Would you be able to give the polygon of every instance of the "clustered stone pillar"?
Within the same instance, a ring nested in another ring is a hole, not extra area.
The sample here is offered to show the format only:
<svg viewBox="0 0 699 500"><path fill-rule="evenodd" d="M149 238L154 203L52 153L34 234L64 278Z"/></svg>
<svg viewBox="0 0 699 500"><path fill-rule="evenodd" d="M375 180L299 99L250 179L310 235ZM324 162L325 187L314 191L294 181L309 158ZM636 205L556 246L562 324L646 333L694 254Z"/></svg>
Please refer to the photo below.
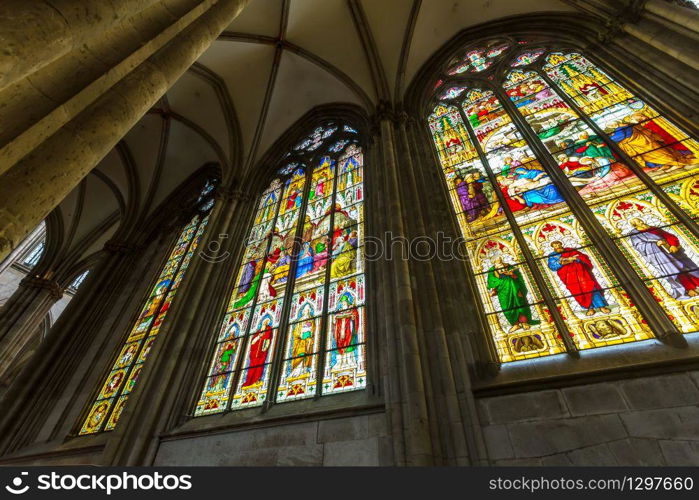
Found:
<svg viewBox="0 0 699 500"><path fill-rule="evenodd" d="M12 1L7 5L13 14L1 22L0 30L8 41L10 59L25 58L34 61L15 68L0 68L4 88L0 90L0 179L0 259L4 258L61 201L195 61L247 4L248 0L163 0L142 2L132 10L127 7L140 2L95 1L83 11L84 1L66 0L51 3L61 14L68 26L51 34L52 28L59 20L53 16L43 17L42 2ZM26 43L20 29L31 33L36 24L39 38L57 44L56 54L49 54L41 43ZM3 31L5 24L14 22L23 28ZM111 4L124 4L117 8Z"/></svg>
<svg viewBox="0 0 699 500"><path fill-rule="evenodd" d="M62 296L63 291L58 283L51 279L29 275L23 279L17 292L13 295L0 312L0 384L6 385L10 382L6 378L7 372L13 365L16 358L25 346L35 338L35 334L51 308Z"/></svg>
<svg viewBox="0 0 699 500"><path fill-rule="evenodd" d="M402 432L394 436L395 440L403 439L403 456L396 457L396 462L411 466L435 465L435 456L430 429L430 422L426 384L427 371L424 365L424 353L421 348L408 260L401 255L393 254L391 259L380 263L387 271L385 284L392 291L393 315L385 325L387 349L395 349L394 364L388 377L396 377L400 386L400 394L389 394L391 398L399 397L399 407L392 410L401 412ZM400 193L399 176L399 162L393 116L389 109L383 108L377 113L378 131L377 143L380 149L380 167L383 172L382 192L385 206L381 212L386 215L385 228L375 227L382 233L389 232L395 237L408 237L403 216L403 204Z"/></svg>
<svg viewBox="0 0 699 500"><path fill-rule="evenodd" d="M63 314L52 329L52 341L40 344L33 358L32 364L21 371L4 396L0 418L0 456L32 442L40 433L45 440L50 436L58 418L70 403L70 399L62 401L61 397L70 383L70 379L82 366L89 365L95 356L94 351L100 343L97 335L108 311L116 306L115 298L121 289L123 281L133 273L136 248L133 244L108 242L105 246L105 257L90 274L78 294L68 307L70 314ZM92 350L91 357L85 354Z"/></svg>
<svg viewBox="0 0 699 500"><path fill-rule="evenodd" d="M483 463L485 454L469 382L468 361L463 355L466 332L449 327L435 276L444 272L434 257L420 257L427 247L434 248L438 240L428 227L444 227L444 220L430 226L428 212L433 205L425 191L431 184L423 182L420 168L435 168L432 164L425 167L421 150L415 144L413 131L416 121L404 113L394 113L385 107L378 112L375 139L378 150L373 160L381 168L372 184L381 195L374 210L381 215L373 220L372 233L377 237L389 230L393 239L404 238L409 245L408 254L402 255L394 245L387 257L377 263L381 277L382 324L384 349L382 364L386 370L385 397L397 465L462 465ZM460 296L463 303L469 303L467 292ZM469 323L462 316L457 324ZM462 304L460 308L461 314L466 307Z"/></svg>

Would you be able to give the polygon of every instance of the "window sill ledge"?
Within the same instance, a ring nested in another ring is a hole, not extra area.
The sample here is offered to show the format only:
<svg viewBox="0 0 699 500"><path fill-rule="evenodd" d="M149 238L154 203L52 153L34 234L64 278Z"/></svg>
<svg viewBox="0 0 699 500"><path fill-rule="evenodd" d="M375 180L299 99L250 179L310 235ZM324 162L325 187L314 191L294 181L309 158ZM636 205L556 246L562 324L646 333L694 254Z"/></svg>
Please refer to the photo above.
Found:
<svg viewBox="0 0 699 500"><path fill-rule="evenodd" d="M365 390L323 397L317 400L311 399L275 404L265 411L260 407L225 412L218 414L197 417L189 416L186 422L160 435L161 440L181 439L206 434L210 434L277 425L288 423L297 423L330 417L334 418L355 415L359 413L376 413L384 410L384 403L383 398L371 393L371 388Z"/></svg>
<svg viewBox="0 0 699 500"><path fill-rule="evenodd" d="M579 360L564 354L556 355L544 359L538 358L504 364L496 376L474 381L473 390L476 397L484 397L585 384L638 376L646 376L661 373L673 372L699 368L699 332L683 335L689 346L685 348L676 348L668 346L656 340L651 340L581 351Z"/></svg>

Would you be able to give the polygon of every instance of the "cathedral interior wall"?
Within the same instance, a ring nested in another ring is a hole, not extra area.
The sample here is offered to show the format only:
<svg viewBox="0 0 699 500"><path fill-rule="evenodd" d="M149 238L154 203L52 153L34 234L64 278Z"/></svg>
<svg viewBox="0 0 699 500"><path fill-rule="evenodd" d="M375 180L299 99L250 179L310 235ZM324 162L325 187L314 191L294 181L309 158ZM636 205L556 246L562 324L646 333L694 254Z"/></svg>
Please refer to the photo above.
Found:
<svg viewBox="0 0 699 500"><path fill-rule="evenodd" d="M224 432L194 437L164 439L161 443L154 461L155 466L365 466L392 466L392 444L386 428L386 418L384 412L375 414L316 420L243 430Z"/></svg>
<svg viewBox="0 0 699 500"><path fill-rule="evenodd" d="M15 292L19 287L21 281L26 275L26 274L10 266L0 274L0 307L4 305L7 301Z"/></svg>
<svg viewBox="0 0 699 500"><path fill-rule="evenodd" d="M478 398L478 411L490 461L496 465L541 465L546 466L575 465L626 466L699 465L699 370L671 374L642 377L509 395Z"/></svg>

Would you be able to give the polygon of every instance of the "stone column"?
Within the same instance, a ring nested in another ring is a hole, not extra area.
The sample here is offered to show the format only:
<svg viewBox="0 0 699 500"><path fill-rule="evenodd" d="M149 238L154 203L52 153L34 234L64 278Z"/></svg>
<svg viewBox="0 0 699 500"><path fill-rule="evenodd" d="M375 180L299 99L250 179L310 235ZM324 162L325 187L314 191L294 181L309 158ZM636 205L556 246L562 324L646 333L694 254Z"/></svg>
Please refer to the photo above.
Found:
<svg viewBox="0 0 699 500"><path fill-rule="evenodd" d="M439 363L449 363L449 368L444 370L450 377L445 384L446 397L450 398L448 421L452 433L459 436L462 441L454 448L455 455L448 464L486 465L487 456L472 390L472 374L481 366L495 369L498 361L495 347L491 340L487 327L487 322L479 308L479 295L461 256L464 249L457 221L453 212L441 173L441 167L434 151L425 120L411 116L407 121L404 139L411 148L413 169L410 178L416 200L415 204L420 207L422 226L426 234L436 240L449 236L461 242L457 249L453 244L448 253L427 263L429 270L426 274L428 283L422 300L431 300L440 324L437 341L444 345L440 349Z"/></svg>
<svg viewBox="0 0 699 500"><path fill-rule="evenodd" d="M431 241L436 254L428 260L412 258L410 267L417 279L418 285L416 292L419 298L422 315L422 332L425 338L426 353L430 360L429 366L432 376L432 402L429 406L435 408L436 416L433 425L437 428L441 451L440 459L443 465L468 465L478 461L478 457L471 457L473 450L469 450L468 442L473 442L473 438L467 435L470 431L462 415L457 380L468 374L465 364L459 363L460 339L446 331L439 302L440 296L435 277L437 261L441 254L435 232L428 231L425 221L424 205L416 170L421 167L413 138L408 132L409 125L415 125L416 120L408 117L407 113L401 113L398 118L399 147L402 169L401 181L404 187L404 196L408 201L407 206L411 207L407 220L412 222L411 237L425 238L426 243ZM431 165L422 168L435 167Z"/></svg>
<svg viewBox="0 0 699 500"><path fill-rule="evenodd" d="M111 149L207 48L244 7L248 0L201 0L191 7L193 0L162 0L151 7L154 11L134 21L129 29L145 28L152 34L151 38L136 44L131 39L132 52L116 61L110 61L110 39L94 42L104 51L99 72L94 80L84 82L76 89L69 89L71 78L78 78L79 58L66 61L59 81L48 80L67 89L47 109L46 117L37 117L25 130L15 131L0 148L0 207L0 259L6 256L32 228L54 208ZM15 111L3 117L3 123L11 123L15 119L23 119L31 110L22 105L29 97L18 90L15 96L6 89L2 94L0 111L9 108ZM124 46L117 44L118 55L123 56ZM63 63L61 57L54 64Z"/></svg>
<svg viewBox="0 0 699 500"><path fill-rule="evenodd" d="M604 21L599 24L598 36L600 41L606 45L625 34L636 40L641 41L648 47L656 50L665 57L655 57L647 53L645 58L650 67L659 67L665 59L686 65L685 70L690 68L699 69L699 11L678 6L664 0L567 0L582 11L598 16Z"/></svg>
<svg viewBox="0 0 699 500"><path fill-rule="evenodd" d="M379 261L377 265L385 268L383 286L390 291L384 298L392 303L392 315L385 320L385 348L389 351L389 380L390 385L386 395L389 412L393 414L393 422L400 422L402 427L397 434L394 428L393 440L403 442L395 451L403 454L395 457L396 464L412 466L435 464L435 449L431 433L426 380L429 376L426 371L422 352L416 312L418 306L413 293L411 275L407 260L397 253L394 247L392 258ZM380 236L389 231L394 238L409 238L403 219L403 204L400 187L397 143L392 112L381 105L376 119L377 127L375 141L379 146L379 160L375 166L383 172L382 198L383 202L381 218L375 229Z"/></svg>
<svg viewBox="0 0 699 500"><path fill-rule="evenodd" d="M125 17L132 16L153 4L159 0L93 0L86 2L79 0L5 0L0 5L0 38L3 48L3 57L0 61L0 90L62 56L106 30Z"/></svg>
<svg viewBox="0 0 699 500"><path fill-rule="evenodd" d="M639 22L627 22L622 24L623 30L682 63L695 70L699 70L699 11L685 8L660 0L650 0L645 3Z"/></svg>
<svg viewBox="0 0 699 500"><path fill-rule="evenodd" d="M81 292L69 304L67 314L62 315L53 327L51 341L42 343L38 348L30 365L24 368L10 386L0 404L0 455L5 455L31 442L40 436L43 441L51 437L58 422L65 417L64 410L71 405L71 397L63 398L72 378L91 363L85 354L91 346L96 344L96 336L103 325L105 312L115 306L115 300L125 279L132 275L134 268L135 246L122 243L116 244L110 242L105 245L107 252L106 258L92 271L81 288Z"/></svg>
<svg viewBox="0 0 699 500"><path fill-rule="evenodd" d="M33 336L39 332L40 325L54 303L62 297L63 290L55 280L29 275L22 280L20 287L8 301L0 312L0 383L7 386L9 381L4 379L7 370L11 367L17 356L27 344L33 340Z"/></svg>

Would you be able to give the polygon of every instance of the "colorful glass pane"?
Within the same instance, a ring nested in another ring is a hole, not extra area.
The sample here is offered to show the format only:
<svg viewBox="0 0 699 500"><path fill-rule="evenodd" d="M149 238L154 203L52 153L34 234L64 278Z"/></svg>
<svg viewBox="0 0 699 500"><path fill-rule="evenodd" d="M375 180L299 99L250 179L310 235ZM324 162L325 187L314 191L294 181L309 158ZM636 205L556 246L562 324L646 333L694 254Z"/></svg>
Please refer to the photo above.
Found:
<svg viewBox="0 0 699 500"><path fill-rule="evenodd" d="M689 175L699 166L699 142L688 137L686 133L624 87L580 54L555 52L547 56L544 69L553 82L601 129L612 139L625 154L637 163L658 183L672 182Z"/></svg>
<svg viewBox="0 0 699 500"><path fill-rule="evenodd" d="M285 179L275 180L261 196L226 314L218 331L213 357L195 412L197 416L257 406L271 399L281 403L336 392L335 386L325 388L325 377L341 382L343 391L363 388L366 383L364 347L348 346L355 356L338 365L330 351L343 350L343 345L323 345L329 334L328 316L335 309L328 309L329 289L333 301L337 301L336 291L352 290L342 296L342 304L351 303L358 305L364 304L363 249L363 152L358 145L344 139L331 144L327 154L316 158L313 168L289 170ZM343 327L351 339L364 339L363 323L344 322ZM316 128L306 149L312 151L313 137L329 138L338 127L333 126L323 131ZM356 133L355 129L343 125L344 132Z"/></svg>
<svg viewBox="0 0 699 500"><path fill-rule="evenodd" d="M531 64L539 59L545 52L543 49L536 49L538 50L527 51L522 53L515 57L514 61L511 64L512 67L516 67L525 66Z"/></svg>
<svg viewBox="0 0 699 500"><path fill-rule="evenodd" d="M465 87L451 87L448 89L439 96L439 100L451 99L455 98L462 94L466 89Z"/></svg>
<svg viewBox="0 0 699 500"><path fill-rule="evenodd" d="M120 351L112 363L112 369L103 382L99 393L80 429L79 434L85 435L114 429L131 393L136 385L138 378L155 342L162 324L168 313L170 306L208 222L209 216L198 213L191 220L180 234L150 294ZM210 200L203 196L199 196L200 208L209 204ZM209 195L213 189L208 183L202 194Z"/></svg>
<svg viewBox="0 0 699 500"><path fill-rule="evenodd" d="M569 191L554 183L551 165L556 162L568 181L587 202L650 291L681 331L696 331L699 326L693 318L694 298L699 295L699 252L693 233L677 221L635 173L640 165L678 207L695 219L699 216L699 175L693 173L699 149L695 141L579 54L552 53L545 57L544 74L515 68L500 83L522 118L514 119L493 90L464 87L461 79L458 96L463 96L463 121L457 108L438 104L428 121L459 223L467 242L468 254L487 320L502 362L564 351L560 333L554 325L564 323L578 350L645 339L653 337L644 317L606 259L605 253L595 246L565 200ZM470 50L463 59L452 61L450 74L487 69L490 55L505 53L508 47ZM630 196L640 200L650 196L655 218L637 216L610 223L611 213L633 205ZM516 68L527 66L544 57L544 49L522 51L510 64ZM521 288L520 301L508 300L497 288L509 279ZM648 256L640 252L641 240L653 240L655 247L647 246ZM452 89L448 78L438 99L444 99ZM513 231L508 220L515 220L519 230ZM546 294L537 287L545 283ZM526 138L537 137L534 145Z"/></svg>
<svg viewBox="0 0 699 500"><path fill-rule="evenodd" d="M505 84L506 91L520 112L564 171L568 180L598 214L613 206L617 225L602 224L610 235L619 238L619 247L647 283L652 294L682 332L696 331L699 325L686 311L694 296L694 262L698 261L692 254L693 237L686 228L670 217L668 209L650 192L622 155L615 153L614 144L668 193L676 204L692 217L696 217L696 201L691 188L699 144L632 94L580 54L551 53L546 59L545 72L580 111L576 110L538 74L513 72ZM656 241L644 255L639 249L643 239ZM580 117L580 112L587 116L603 133L596 132ZM673 278L671 270L672 265L680 266L673 272L683 280ZM619 237L623 225L629 236ZM685 233L688 240L684 242L678 233ZM666 218L664 223L659 222L663 212ZM644 200L654 206L652 211ZM634 207L621 211L620 207ZM662 227L673 227L668 232Z"/></svg>
<svg viewBox="0 0 699 500"><path fill-rule="evenodd" d="M491 43L486 47L480 47L469 51L461 58L457 58L451 62L447 71L447 75L456 75L468 72L474 73L478 73L487 69L500 59L503 54L509 49L510 44L496 41Z"/></svg>

